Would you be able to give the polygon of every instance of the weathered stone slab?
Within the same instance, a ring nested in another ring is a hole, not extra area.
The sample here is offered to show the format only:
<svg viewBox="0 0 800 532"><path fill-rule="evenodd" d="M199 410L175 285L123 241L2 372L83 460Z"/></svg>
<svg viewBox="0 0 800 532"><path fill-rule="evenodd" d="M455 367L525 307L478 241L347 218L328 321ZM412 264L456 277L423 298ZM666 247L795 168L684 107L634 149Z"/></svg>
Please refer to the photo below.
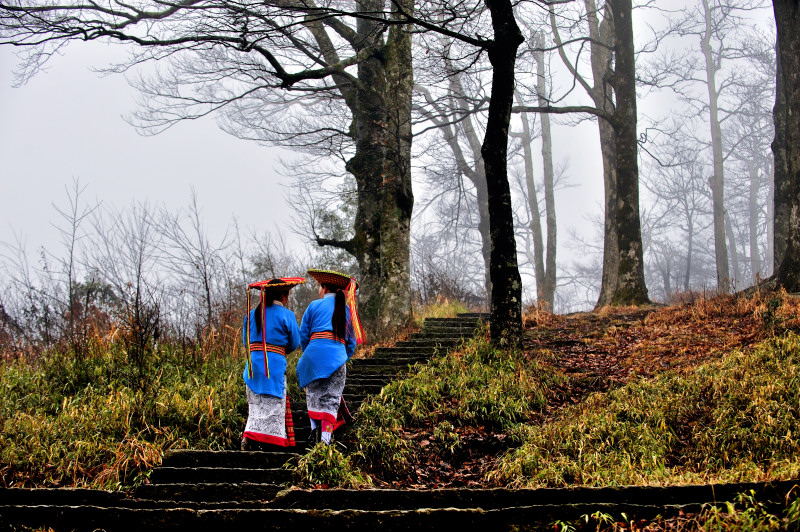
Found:
<svg viewBox="0 0 800 532"><path fill-rule="evenodd" d="M118 505L129 499L130 495L124 492L78 488L0 488L0 504L7 505L96 505L111 506Z"/></svg>
<svg viewBox="0 0 800 532"><path fill-rule="evenodd" d="M376 353L375 357L367 359L358 359L351 361L348 367L348 371L357 369L363 366L377 365L381 365L385 364L389 361L394 364L413 364L417 362L425 362L434 354L434 350L429 348L425 348L418 353L410 354L400 351L385 351L380 353Z"/></svg>
<svg viewBox="0 0 800 532"><path fill-rule="evenodd" d="M150 484L138 486L134 492L136 498L158 500L187 501L201 502L206 501L215 502L253 500L272 500L282 488L279 483L254 483L242 482L240 483L197 483Z"/></svg>
<svg viewBox="0 0 800 532"><path fill-rule="evenodd" d="M272 453L232 451L182 450L174 450L166 452L162 461L162 466L175 468L180 467L208 467L269 469L279 467L292 457L295 453L282 451Z"/></svg>
<svg viewBox="0 0 800 532"><path fill-rule="evenodd" d="M389 508L406 510L422 508L445 508L449 507L493 509L501 508L594 503L643 505L688 504L733 500L737 494L754 490L757 495L770 499L784 497L794 485L800 484L798 480L769 483L743 483L685 486L652 486L549 488L516 490L499 488L493 489L390 490L308 490L292 489L281 492L269 505L275 507L376 510Z"/></svg>
<svg viewBox="0 0 800 532"><path fill-rule="evenodd" d="M154 484L195 483L238 483L242 482L257 483L272 483L283 484L291 479L291 474L288 470L280 468L243 468L211 467L162 467L154 468L149 478L150 482Z"/></svg>

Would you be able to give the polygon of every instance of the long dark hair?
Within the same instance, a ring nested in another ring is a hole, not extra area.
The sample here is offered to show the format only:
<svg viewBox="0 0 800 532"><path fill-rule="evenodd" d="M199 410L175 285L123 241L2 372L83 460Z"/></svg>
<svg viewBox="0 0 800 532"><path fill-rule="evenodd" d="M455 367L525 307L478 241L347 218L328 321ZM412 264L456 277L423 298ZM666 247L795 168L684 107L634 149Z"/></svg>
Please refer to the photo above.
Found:
<svg viewBox="0 0 800 532"><path fill-rule="evenodd" d="M333 335L334 337L342 339L346 338L346 308L344 291L339 287L333 285L323 284L323 286L330 292L335 292L335 304L331 322Z"/></svg>
<svg viewBox="0 0 800 532"><path fill-rule="evenodd" d="M272 306L274 301L282 300L283 295L289 293L291 287L276 287L266 289L263 298L267 307ZM257 334L261 334L263 324L262 323L262 301L259 301L254 314L256 325Z"/></svg>

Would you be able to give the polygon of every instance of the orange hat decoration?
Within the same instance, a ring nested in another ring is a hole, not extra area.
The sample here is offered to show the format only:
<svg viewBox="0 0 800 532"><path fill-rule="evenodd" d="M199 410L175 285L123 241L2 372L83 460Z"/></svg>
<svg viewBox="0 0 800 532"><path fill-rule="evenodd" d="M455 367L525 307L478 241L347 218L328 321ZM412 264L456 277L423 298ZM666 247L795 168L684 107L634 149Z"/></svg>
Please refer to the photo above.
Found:
<svg viewBox="0 0 800 532"><path fill-rule="evenodd" d="M308 274L320 283L334 286L344 291L346 303L350 308L351 312L351 324L356 338L357 344L363 344L366 340L365 334L358 314L356 297L355 293L359 285L355 278L343 273L329 270L309 269Z"/></svg>

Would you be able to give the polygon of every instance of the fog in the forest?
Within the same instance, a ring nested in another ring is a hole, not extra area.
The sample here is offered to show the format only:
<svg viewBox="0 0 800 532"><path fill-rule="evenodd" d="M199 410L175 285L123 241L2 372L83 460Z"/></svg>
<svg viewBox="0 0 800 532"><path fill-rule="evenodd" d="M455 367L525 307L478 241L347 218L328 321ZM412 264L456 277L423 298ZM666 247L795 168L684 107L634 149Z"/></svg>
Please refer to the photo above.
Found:
<svg viewBox="0 0 800 532"><path fill-rule="evenodd" d="M154 70L150 64L103 76L88 69L125 60L125 47L74 43L20 88L11 88L19 63L9 48L0 48L0 148L2 193L0 197L0 296L4 312L20 320L65 297L56 286L66 281L124 291L143 271L153 296L172 320L187 332L209 325L211 311L233 310L246 282L262 277L303 274L305 268L321 266L355 271L356 263L344 252L315 246L312 237L345 238L352 232L352 188L342 159L299 147L277 148L275 140L249 137L223 110L180 122L153 136L137 135L137 112L143 103L134 85ZM696 21L667 1L634 9L637 52L640 207L647 287L652 301L679 302L686 293L718 291L719 255L715 255L714 194L724 193L724 228L729 291L741 289L771 274L772 108L774 101L774 35L769 4L726 0L727 15L710 23L709 62L716 65L711 91L701 40L705 27L702 2L686 2ZM420 303L447 296L478 307L486 305L486 281L474 177L477 153L468 132L482 139L489 80L485 57L451 67L461 80L457 94L427 50L435 47L422 36L415 43L414 135L412 173L415 204L411 235L412 287ZM554 310L559 313L592 309L599 296L603 254L604 184L597 120L586 113L549 114L552 191L556 228ZM523 14L525 37L517 64L518 105L534 105L539 81L551 105L590 106L591 67L588 46L577 38L584 34L584 2L564 6L554 21L562 41L569 43L558 53L549 17L530 8ZM525 304L536 304L536 253L532 216L537 207L541 235L547 236L542 133L543 115L519 112L512 117L509 169ZM713 122L718 126L724 186L714 191ZM460 99L478 111L461 116L453 111ZM537 55L530 45L538 31L546 52ZM188 315L189 309L208 308L207 319ZM343 122L332 106L330 122ZM289 114L271 118L290 124ZM451 127L452 138L445 140L444 127Z"/></svg>

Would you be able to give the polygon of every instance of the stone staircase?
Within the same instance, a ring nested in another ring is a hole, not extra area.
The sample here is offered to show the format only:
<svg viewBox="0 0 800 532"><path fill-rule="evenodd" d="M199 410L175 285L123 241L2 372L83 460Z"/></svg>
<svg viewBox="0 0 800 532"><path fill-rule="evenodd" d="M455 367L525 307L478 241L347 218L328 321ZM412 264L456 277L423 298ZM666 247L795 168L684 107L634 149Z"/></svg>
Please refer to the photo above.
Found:
<svg viewBox="0 0 800 532"><path fill-rule="evenodd" d="M271 446L266 452L216 451L178 451L165 453L161 466L151 471L150 483L138 487L134 494L137 499L156 501L167 501L172 505L208 508L233 502L240 506L259 507L276 496L290 479L288 470L281 468L288 460L309 448L310 425L304 401L293 401L292 407L297 443L295 449ZM348 363L348 373L344 396L350 410L354 414L369 394L378 394L385 385L411 370L416 363L424 363L434 356L460 344L475 335L482 316L475 313L451 318L426 318L421 331L412 334L410 338L391 347L378 347L371 358L353 359ZM336 432L340 439L352 425L347 424Z"/></svg>

